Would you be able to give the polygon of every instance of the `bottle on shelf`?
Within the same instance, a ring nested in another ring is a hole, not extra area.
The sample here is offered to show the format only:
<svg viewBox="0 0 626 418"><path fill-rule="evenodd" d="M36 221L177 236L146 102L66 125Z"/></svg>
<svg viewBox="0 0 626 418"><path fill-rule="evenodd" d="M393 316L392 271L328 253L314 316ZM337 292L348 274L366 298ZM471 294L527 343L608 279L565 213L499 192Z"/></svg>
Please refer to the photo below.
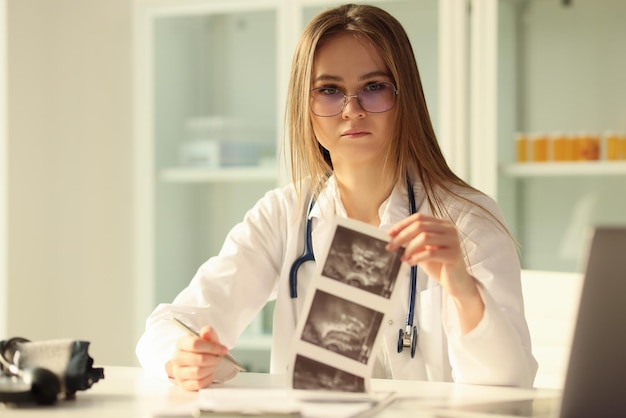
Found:
<svg viewBox="0 0 626 418"><path fill-rule="evenodd" d="M523 132L518 132L515 134L516 150L516 162L521 163L529 161L529 151L528 153L529 144L528 135Z"/></svg>
<svg viewBox="0 0 626 418"><path fill-rule="evenodd" d="M605 132L606 160L610 161L621 160L626 160L626 135L621 135L616 132L610 131Z"/></svg>
<svg viewBox="0 0 626 418"><path fill-rule="evenodd" d="M574 148L573 139L569 136L560 132L553 134L551 139L553 152L553 161L572 161L574 158Z"/></svg>
<svg viewBox="0 0 626 418"><path fill-rule="evenodd" d="M600 156L600 136L596 134L588 134L584 133L579 138L580 143L579 150L579 156L578 160L587 161L592 161L599 160Z"/></svg>
<svg viewBox="0 0 626 418"><path fill-rule="evenodd" d="M547 134L539 133L532 136L532 162L545 162L549 160L549 139Z"/></svg>

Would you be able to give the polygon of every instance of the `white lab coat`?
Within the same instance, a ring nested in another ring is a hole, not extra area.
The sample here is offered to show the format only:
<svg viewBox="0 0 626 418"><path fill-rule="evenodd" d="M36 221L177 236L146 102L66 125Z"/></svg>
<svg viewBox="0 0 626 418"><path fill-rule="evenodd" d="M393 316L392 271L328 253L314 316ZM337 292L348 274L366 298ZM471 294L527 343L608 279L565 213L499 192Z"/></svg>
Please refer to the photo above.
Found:
<svg viewBox="0 0 626 418"><path fill-rule="evenodd" d="M409 276L399 278L390 320L382 325L383 343L375 361L374 376L398 379L412 379L498 385L532 386L537 366L532 354L528 328L525 320L520 279L520 265L515 247L509 236L477 207L447 197L446 206L459 231L466 252L469 271L481 284L480 291L485 304L484 317L475 329L465 335L461 335L455 306L436 281L428 278L419 269L415 316L419 330L418 349L413 360L407 349L397 354L398 330L405 327L408 304ZM308 201L299 198L291 185L268 192L229 233L219 254L204 263L186 288L169 304L160 304L147 319L145 332L137 344L136 352L141 365L149 371L165 377L165 363L172 357L176 341L183 333L169 320L176 315L198 329L208 324L214 327L224 345L233 348L243 331L268 300L275 298L270 372L284 374L292 356L291 347L298 313L302 308L308 285L315 275L315 262L307 262L298 270L298 297L294 302L289 295L289 273L292 263L303 251L305 218ZM315 253L320 255L326 247L335 215L347 216L332 176L312 210L312 242ZM410 213L406 188L397 186L379 209L380 228L386 230ZM464 196L481 205L502 219L499 209L492 199L474 192L464 192ZM414 188L418 212L430 213L421 184L416 182ZM303 197L310 193L305 185Z"/></svg>

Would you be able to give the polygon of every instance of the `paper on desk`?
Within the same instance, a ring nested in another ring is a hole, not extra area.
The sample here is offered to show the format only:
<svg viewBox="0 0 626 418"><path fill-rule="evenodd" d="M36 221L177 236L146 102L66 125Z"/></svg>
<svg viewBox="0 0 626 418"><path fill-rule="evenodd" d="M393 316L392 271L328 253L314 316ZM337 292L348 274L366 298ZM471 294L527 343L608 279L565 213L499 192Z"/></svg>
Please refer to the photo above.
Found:
<svg viewBox="0 0 626 418"><path fill-rule="evenodd" d="M337 397L325 397L319 396L315 398L303 399L295 397L292 392L286 389L235 389L220 388L200 390L197 405L200 411L218 414L225 414L234 413L253 416L274 415L294 416L306 418L349 418L368 410L380 400L390 394L379 394L375 396L346 399L341 400Z"/></svg>
<svg viewBox="0 0 626 418"><path fill-rule="evenodd" d="M390 253L385 249L389 239L385 232L368 224L350 219L336 217L333 236L325 251L317 255L317 274L308 287L306 297L296 330L294 345L294 356L290 362L288 387L300 392L297 396L304 396L313 391L327 391L347 393L366 393L370 391L370 379L373 369L376 350L381 340L379 332L382 323L387 323L390 307L390 302L398 277L408 272L408 266L401 262L403 248Z"/></svg>

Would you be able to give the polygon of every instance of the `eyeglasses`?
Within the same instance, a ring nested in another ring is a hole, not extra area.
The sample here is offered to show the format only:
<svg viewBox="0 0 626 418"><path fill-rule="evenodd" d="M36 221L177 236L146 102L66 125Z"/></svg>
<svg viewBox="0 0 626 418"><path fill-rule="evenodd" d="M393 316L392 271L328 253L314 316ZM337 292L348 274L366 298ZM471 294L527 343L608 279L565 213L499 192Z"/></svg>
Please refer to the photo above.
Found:
<svg viewBox="0 0 626 418"><path fill-rule="evenodd" d="M395 105L395 98L398 92L395 86L389 82L376 82L367 85L361 89L354 95L346 95L336 87L330 86L322 86L311 90L311 109L314 114L321 117L328 117L335 116L342 112L348 102L352 98L357 98L360 105L367 113L381 113L389 111Z"/></svg>

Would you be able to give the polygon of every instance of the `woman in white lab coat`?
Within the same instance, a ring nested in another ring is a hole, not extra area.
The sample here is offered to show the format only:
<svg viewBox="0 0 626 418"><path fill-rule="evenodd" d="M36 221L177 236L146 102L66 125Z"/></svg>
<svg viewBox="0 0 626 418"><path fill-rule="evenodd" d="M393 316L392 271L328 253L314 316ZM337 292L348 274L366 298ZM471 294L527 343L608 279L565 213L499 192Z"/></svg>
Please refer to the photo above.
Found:
<svg viewBox="0 0 626 418"><path fill-rule="evenodd" d="M285 374L296 324L308 286L315 273L315 262L304 263L297 272L297 299L290 298L289 270L303 250L305 222L310 218L313 251L322 249L331 235L334 215L356 219L389 231L389 250L405 247L403 261L418 266L415 319L419 334L414 358L409 350L397 351L399 329L405 328L409 296L409 274L398 279L390 320L381 326L382 343L375 360L374 377L520 386L532 386L537 366L530 349L530 339L523 311L519 263L516 248L495 202L454 175L444 160L431 125L413 52L406 33L396 19L375 6L347 5L320 13L305 29L295 52L288 92L286 132L289 139L293 184L268 192L230 232L220 253L203 264L191 282L170 304L160 304L147 320L146 329L137 346L137 356L145 369L172 379L186 389L196 390L233 375L222 357L266 303L276 297L272 337L271 372ZM200 331L200 338L185 335L171 320L175 315ZM410 200L415 201L415 214L410 209ZM316 199L309 209L311 195Z"/></svg>

